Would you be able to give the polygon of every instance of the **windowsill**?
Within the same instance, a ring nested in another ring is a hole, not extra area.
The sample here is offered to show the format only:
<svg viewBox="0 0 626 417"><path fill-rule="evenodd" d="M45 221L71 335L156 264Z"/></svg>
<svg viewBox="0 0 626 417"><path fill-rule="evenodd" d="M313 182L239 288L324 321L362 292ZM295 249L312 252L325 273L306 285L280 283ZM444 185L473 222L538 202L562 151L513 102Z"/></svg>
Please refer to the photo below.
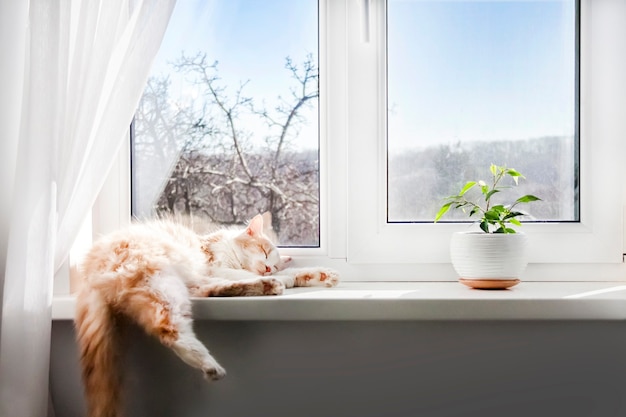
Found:
<svg viewBox="0 0 626 417"><path fill-rule="evenodd" d="M194 319L225 320L453 320L626 320L626 282L523 282L509 290L499 291L472 290L456 282L409 282L379 283L345 282L334 288L297 288L288 290L281 296L194 299ZM74 320L75 299L71 296L59 296L54 298L52 308L52 320Z"/></svg>

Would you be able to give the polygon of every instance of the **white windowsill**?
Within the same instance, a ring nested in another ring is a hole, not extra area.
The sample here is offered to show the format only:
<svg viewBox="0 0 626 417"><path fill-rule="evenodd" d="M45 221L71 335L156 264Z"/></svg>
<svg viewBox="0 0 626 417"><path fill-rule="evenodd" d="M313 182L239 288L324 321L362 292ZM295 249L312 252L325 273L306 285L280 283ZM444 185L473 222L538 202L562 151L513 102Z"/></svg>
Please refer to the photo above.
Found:
<svg viewBox="0 0 626 417"><path fill-rule="evenodd" d="M456 282L418 282L376 283L346 282L333 289L317 288L297 288L288 290L281 296L194 299L194 319L225 320L457 320L626 320L626 282L523 282L509 290L499 291L483 291L470 289ZM54 297L52 308L52 320L70 320L74 318L75 300L73 296Z"/></svg>

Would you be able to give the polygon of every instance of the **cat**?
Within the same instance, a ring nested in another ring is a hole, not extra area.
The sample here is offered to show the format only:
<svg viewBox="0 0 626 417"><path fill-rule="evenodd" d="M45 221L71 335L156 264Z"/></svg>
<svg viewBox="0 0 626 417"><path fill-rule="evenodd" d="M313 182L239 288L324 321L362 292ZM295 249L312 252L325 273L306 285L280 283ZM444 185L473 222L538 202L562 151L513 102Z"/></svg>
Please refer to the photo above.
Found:
<svg viewBox="0 0 626 417"><path fill-rule="evenodd" d="M177 213L175 214L163 214L160 218L180 224L187 227L196 233L204 235L228 228L237 229L245 228L248 223L233 223L226 225L218 223L200 215L194 214L185 214ZM273 224L272 215L269 211L266 211L261 214L263 221L263 235L275 244L279 241L278 236L272 225Z"/></svg>
<svg viewBox="0 0 626 417"><path fill-rule="evenodd" d="M200 369L207 380L217 380L225 376L225 370L196 337L192 328L191 297L280 295L287 288L298 286L336 286L339 280L338 272L327 268L289 268L290 258L280 256L276 247L265 235L263 217L257 214L244 229L223 229L207 235L200 235L179 223L162 220L132 224L127 230L115 232L96 241L82 262L81 273L84 282L78 293L75 322L82 374L89 417L115 417L120 415L120 371L116 368L118 355L116 322L119 317L129 318L171 350L190 366Z"/></svg>

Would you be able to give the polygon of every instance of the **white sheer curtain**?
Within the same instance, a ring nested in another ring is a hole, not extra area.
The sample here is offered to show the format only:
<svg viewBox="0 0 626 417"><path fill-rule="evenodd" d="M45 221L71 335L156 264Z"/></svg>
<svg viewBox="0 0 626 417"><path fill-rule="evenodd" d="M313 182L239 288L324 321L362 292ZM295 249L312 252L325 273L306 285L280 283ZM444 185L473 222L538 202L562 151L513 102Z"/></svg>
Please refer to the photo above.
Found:
<svg viewBox="0 0 626 417"><path fill-rule="evenodd" d="M64 260L83 219L92 205L108 171L123 141L176 0L25 0L21 1L0 1L0 158L0 270L3 286L0 343L0 417L45 416L48 408L48 375L51 321L50 317L53 276Z"/></svg>

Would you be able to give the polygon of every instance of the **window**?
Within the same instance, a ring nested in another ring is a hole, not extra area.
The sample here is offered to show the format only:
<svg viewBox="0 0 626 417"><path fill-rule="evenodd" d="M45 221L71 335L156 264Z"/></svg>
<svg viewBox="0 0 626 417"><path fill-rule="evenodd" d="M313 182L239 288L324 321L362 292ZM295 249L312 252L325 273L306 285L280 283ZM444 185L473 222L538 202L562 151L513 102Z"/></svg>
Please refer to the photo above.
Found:
<svg viewBox="0 0 626 417"><path fill-rule="evenodd" d="M454 276L449 264L448 247L451 233L468 229L468 224L451 224L388 222L387 140L394 141L392 127L387 125L387 108L393 115L394 103L387 103L388 78L392 75L394 60L392 44L387 51L387 33L393 42L393 31L385 25L393 23L393 1L347 2L344 12L347 14L345 80L346 110L343 116L347 120L348 144L338 152L346 152L346 251L343 254L350 265L389 265L391 274L399 279L439 279ZM574 208L572 222L567 217L550 223L525 224L523 230L531 237L531 264L526 275L535 279L584 279L590 270L598 271L598 263L618 265L622 259L622 173L610 167L611 163L619 164L612 152L623 152L624 122L618 122L614 108L621 105L611 92L614 83L621 83L613 68L620 67L626 59L612 31L625 23L616 16L609 3L582 1L579 4L561 0L556 3L567 9L573 7L579 13L575 20L579 42L574 48L579 49L580 76L578 94L580 98L579 116L579 209ZM437 7L470 9L478 2L406 2L409 6L422 9L436 4ZM555 5L550 1L530 2L541 8ZM500 2L483 2L482 7L494 4L500 8ZM502 2L512 6L527 2ZM574 111L571 104L564 112L571 114ZM596 269L586 269L586 265L596 264ZM389 93L393 93L393 82L390 79ZM454 3L443 7L441 3Z"/></svg>
<svg viewBox="0 0 626 417"><path fill-rule="evenodd" d="M514 167L528 177L519 185L519 193L542 196L542 202L529 206L531 216L525 220L554 221L579 221L578 192L578 96L577 17L575 0L536 1L421 1L389 0L387 8L387 111L388 222L432 221L444 197L455 194L469 178L487 178L489 163ZM446 219L467 219L459 210L447 214Z"/></svg>
<svg viewBox="0 0 626 417"><path fill-rule="evenodd" d="M275 233L282 246L319 247L319 194L317 1L253 0L208 2L198 1L178 2L135 117L132 141L132 210L134 216L141 218L163 215L186 218L199 232L219 226L242 225L257 213L270 212Z"/></svg>
<svg viewBox="0 0 626 417"><path fill-rule="evenodd" d="M239 74L220 57L205 57L208 77L219 77L218 92L231 100L250 96L254 105L241 110L252 123L239 126L248 133L262 131L260 143L249 137L249 157L276 137L264 124L262 107L270 111L278 94L287 98L294 84L284 60L288 54L300 70L310 53L319 72L319 94L300 120L300 134L292 136L296 160L310 150L314 156L301 166L316 167L308 194L315 203L309 218L316 221L306 239L294 238L282 252L295 256L301 264L324 264L341 270L344 280L454 280L448 253L450 234L472 227L466 223L432 224L438 195L450 193L439 186L441 169L456 159L467 169L479 169L491 162L507 164L524 172L529 186L548 202L523 229L531 240L531 261L524 278L530 280L623 280L622 246L624 185L622 163L626 133L626 94L615 94L624 90L623 71L626 67L626 16L615 2L583 0L498 1L390 0L322 0L316 2L260 1L266 8L255 38L270 35L261 43L271 45L280 26L298 26L312 33L313 46L297 45L297 53L277 51L281 61L266 73L285 81L279 93L251 94L268 62L255 60L248 74ZM216 157L224 153L236 158L236 146L218 141L221 149L178 147L157 172L156 156L143 162L137 151L164 152L167 148L146 142L146 120L138 120L153 113L147 100L137 117L134 164L144 164L146 178L135 178L134 212L142 216L147 207L167 207L167 194L155 200L159 186L184 188L177 180L169 183L170 174L184 169L175 162L183 157L223 169ZM198 101L185 112L175 112L195 136L224 134L222 126L205 123L223 116ZM477 59L478 64L464 66L470 74L423 69L416 62L439 58L459 68L465 59ZM201 181L210 184L225 206L235 194L218 182L221 174L204 172ZM296 2L310 7L298 23L284 19L277 21L267 16L281 16ZM240 217L221 217L222 221L238 223L262 208L245 203L235 210ZM457 36L443 23L465 17L463 30L480 29L471 36ZM195 75L181 70L159 85L154 78L149 86L175 91L178 77ZM201 210L195 201L182 198L169 207L182 211ZM469 43L446 50L446 55L427 55L443 41ZM407 136L416 153L422 152L422 163L408 162ZM415 89L434 90L434 95L417 97L418 101L406 101L404 96L418 95ZM488 62L495 62L503 47L506 59L484 73L480 72ZM191 64L205 56L191 53L175 57ZM124 177L123 167L110 189L119 189ZM497 157L505 150L519 159L502 161ZM168 111L180 110L181 101L170 99ZM192 99L206 92L176 90ZM496 90L484 85L486 79L503 83ZM490 40L493 36L512 39L507 45ZM461 114L448 126L445 113ZM437 77L434 83L413 79L424 76ZM225 1L212 3L217 7L236 7ZM419 186L433 191L425 198L417 198L423 194ZM485 148L496 149L495 155L481 155ZM241 48L234 43L224 43L223 49ZM234 183L247 178L239 171ZM291 206L282 213L286 218L291 215ZM419 33L405 33L418 25ZM226 74L233 74L231 83L226 83ZM438 84L444 97L436 97ZM444 165L433 165L438 156ZM243 93L233 95L241 84ZM460 83L453 89L445 83ZM429 143L429 133L438 140ZM447 173L460 175L453 167ZM199 191L199 200L209 195ZM424 178L435 183L422 184ZM407 200L408 208L398 203Z"/></svg>

